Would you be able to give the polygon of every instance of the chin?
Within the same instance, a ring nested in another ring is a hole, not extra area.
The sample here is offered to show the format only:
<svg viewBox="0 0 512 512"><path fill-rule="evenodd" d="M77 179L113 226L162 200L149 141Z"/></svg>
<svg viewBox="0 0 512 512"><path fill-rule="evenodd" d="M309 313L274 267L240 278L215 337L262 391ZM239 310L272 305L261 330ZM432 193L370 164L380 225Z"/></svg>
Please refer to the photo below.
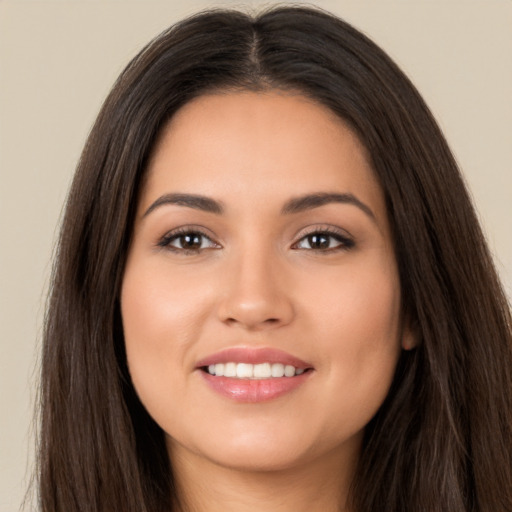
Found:
<svg viewBox="0 0 512 512"><path fill-rule="evenodd" d="M252 448L245 450L232 450L228 449L225 453L211 453L210 457L210 461L215 464L222 467L244 473L257 473L280 472L292 469L301 466L307 462L307 457L299 450L281 450L278 452L270 449L266 450L259 450Z"/></svg>
<svg viewBox="0 0 512 512"><path fill-rule="evenodd" d="M276 428L275 423L272 428L248 429L240 429L235 433L226 428L221 432L210 431L208 435L195 442L189 439L178 442L169 437L168 441L169 453L172 461L174 456L180 457L184 452L193 453L198 459L226 468L242 472L279 472L301 467L308 467L315 461L348 449L352 450L355 445L358 452L360 444L359 436L354 436L351 440L335 439L331 436L321 436L310 435L301 428L295 432L289 428Z"/></svg>

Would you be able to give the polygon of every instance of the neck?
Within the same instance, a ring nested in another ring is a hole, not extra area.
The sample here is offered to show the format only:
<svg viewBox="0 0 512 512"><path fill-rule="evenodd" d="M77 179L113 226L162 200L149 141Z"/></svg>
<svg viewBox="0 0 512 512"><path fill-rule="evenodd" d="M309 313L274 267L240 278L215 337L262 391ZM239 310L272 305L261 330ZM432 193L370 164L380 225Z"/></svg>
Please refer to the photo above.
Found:
<svg viewBox="0 0 512 512"><path fill-rule="evenodd" d="M189 453L183 458L178 451L173 450L172 457L175 482L178 493L178 502L176 509L181 512L252 512L259 510L274 512L349 512L346 504L349 488L354 475L358 452L341 458L338 453L330 454L304 464L284 469L269 471L261 471L224 467Z"/></svg>

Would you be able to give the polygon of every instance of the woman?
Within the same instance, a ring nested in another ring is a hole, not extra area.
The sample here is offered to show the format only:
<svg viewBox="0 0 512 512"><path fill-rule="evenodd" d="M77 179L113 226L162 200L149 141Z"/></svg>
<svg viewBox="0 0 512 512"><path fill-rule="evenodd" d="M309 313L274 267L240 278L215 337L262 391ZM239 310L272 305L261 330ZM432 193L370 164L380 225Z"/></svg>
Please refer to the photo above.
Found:
<svg viewBox="0 0 512 512"><path fill-rule="evenodd" d="M46 324L43 367L40 472L41 509L46 511L73 510L218 510L483 511L512 510L511 315L462 180L442 134L415 88L380 49L349 25L323 12L306 8L278 8L253 18L238 12L208 12L188 19L156 38L127 66L107 99L86 144L68 200Z"/></svg>

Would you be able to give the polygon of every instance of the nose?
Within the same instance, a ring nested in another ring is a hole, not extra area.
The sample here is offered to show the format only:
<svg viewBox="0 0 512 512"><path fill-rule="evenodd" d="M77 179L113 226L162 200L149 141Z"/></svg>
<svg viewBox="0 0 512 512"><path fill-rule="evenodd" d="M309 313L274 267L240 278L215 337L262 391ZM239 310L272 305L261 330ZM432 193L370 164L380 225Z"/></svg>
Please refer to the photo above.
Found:
<svg viewBox="0 0 512 512"><path fill-rule="evenodd" d="M286 273L280 264L268 254L255 253L238 258L235 262L230 262L229 277L223 283L218 311L219 319L224 323L231 326L237 326L249 331L258 331L275 328L289 324L295 315L291 295L291 287L287 284Z"/></svg>

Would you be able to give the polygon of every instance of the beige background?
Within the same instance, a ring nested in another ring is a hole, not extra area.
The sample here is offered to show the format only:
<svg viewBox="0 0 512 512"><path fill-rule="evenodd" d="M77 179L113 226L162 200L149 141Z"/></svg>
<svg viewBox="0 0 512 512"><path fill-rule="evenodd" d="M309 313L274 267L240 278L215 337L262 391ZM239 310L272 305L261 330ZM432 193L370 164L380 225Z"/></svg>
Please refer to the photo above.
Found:
<svg viewBox="0 0 512 512"><path fill-rule="evenodd" d="M31 420L37 377L40 325L54 237L66 191L87 132L110 86L127 61L144 43L174 21L207 5L257 7L261 2L229 2L219 3L181 0L164 2L142 1L0 1L0 414L0 512L16 511L28 482L33 458ZM413 79L436 115L467 177L509 296L512 296L512 0L335 1L319 0L315 3L342 16L364 31L388 51Z"/></svg>

